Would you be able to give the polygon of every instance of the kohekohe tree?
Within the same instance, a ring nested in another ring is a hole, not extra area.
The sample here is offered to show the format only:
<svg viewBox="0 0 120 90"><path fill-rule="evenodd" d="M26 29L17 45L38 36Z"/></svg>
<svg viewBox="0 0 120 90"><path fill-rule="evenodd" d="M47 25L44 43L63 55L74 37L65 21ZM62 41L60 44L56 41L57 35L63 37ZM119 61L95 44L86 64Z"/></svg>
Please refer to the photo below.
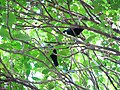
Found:
<svg viewBox="0 0 120 90"><path fill-rule="evenodd" d="M120 90L120 28L120 9L119 0L0 0L0 90L47 90Z"/></svg>

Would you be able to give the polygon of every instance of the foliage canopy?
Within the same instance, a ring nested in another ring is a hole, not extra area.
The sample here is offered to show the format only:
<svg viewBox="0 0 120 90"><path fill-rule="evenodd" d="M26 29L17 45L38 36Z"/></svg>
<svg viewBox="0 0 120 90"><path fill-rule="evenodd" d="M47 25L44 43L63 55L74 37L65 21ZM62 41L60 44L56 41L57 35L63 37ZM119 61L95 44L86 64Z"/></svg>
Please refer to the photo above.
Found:
<svg viewBox="0 0 120 90"><path fill-rule="evenodd" d="M3 88L9 90L55 90L119 90L120 88L120 28L119 30L120 24L120 9L119 0L0 0L0 79L1 89ZM69 35L63 33L63 31L71 27L75 27L84 28L84 31L77 37L73 37ZM55 67L50 57L51 53L55 48L57 51L57 55L59 66Z"/></svg>

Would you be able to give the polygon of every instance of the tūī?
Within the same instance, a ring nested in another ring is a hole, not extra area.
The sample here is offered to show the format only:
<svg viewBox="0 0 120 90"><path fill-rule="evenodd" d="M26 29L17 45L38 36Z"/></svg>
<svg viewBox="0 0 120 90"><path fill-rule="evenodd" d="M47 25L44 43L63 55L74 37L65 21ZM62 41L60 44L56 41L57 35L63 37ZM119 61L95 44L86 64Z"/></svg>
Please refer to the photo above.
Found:
<svg viewBox="0 0 120 90"><path fill-rule="evenodd" d="M57 53L56 49L54 49L52 54L49 56L51 57L53 61L55 66L58 66L57 55L54 54L58 54Z"/></svg>
<svg viewBox="0 0 120 90"><path fill-rule="evenodd" d="M80 28L70 28L68 29L63 31L64 34L65 32L69 35L74 36L74 37L79 35L84 29Z"/></svg>

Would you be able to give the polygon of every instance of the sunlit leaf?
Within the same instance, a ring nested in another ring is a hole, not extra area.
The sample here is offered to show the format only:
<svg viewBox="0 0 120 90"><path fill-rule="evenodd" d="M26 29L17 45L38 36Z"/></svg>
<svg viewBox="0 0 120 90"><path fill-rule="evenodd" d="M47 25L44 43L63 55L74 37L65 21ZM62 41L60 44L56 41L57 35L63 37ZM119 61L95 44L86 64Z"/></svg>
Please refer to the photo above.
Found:
<svg viewBox="0 0 120 90"><path fill-rule="evenodd" d="M9 13L7 16L7 13L5 13L1 16L3 17L3 21L6 25L8 23L9 26L13 26L11 25L14 24L16 21L16 17L13 13Z"/></svg>
<svg viewBox="0 0 120 90"><path fill-rule="evenodd" d="M42 74L48 74L49 72L49 70L48 69L44 69L42 72Z"/></svg>

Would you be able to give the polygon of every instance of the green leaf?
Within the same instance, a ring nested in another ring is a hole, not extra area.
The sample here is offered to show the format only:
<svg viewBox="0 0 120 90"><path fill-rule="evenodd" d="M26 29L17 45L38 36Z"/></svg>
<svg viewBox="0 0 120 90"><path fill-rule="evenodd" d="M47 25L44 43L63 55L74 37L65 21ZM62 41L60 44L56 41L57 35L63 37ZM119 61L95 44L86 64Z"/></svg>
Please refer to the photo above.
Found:
<svg viewBox="0 0 120 90"><path fill-rule="evenodd" d="M2 64L0 64L0 69L4 68Z"/></svg>
<svg viewBox="0 0 120 90"><path fill-rule="evenodd" d="M5 4L6 6L6 0L0 0L0 5L4 6ZM1 8L1 10L2 10L2 9Z"/></svg>
<svg viewBox="0 0 120 90"><path fill-rule="evenodd" d="M39 59L46 60L45 56L40 52L38 56Z"/></svg>
<svg viewBox="0 0 120 90"><path fill-rule="evenodd" d="M20 39L20 40L29 41L31 39L28 35L24 34L23 34L20 32L19 32L15 34L14 37Z"/></svg>
<svg viewBox="0 0 120 90"><path fill-rule="evenodd" d="M49 72L49 70L48 69L44 69L42 72L42 74L48 74Z"/></svg>
<svg viewBox="0 0 120 90"><path fill-rule="evenodd" d="M9 38L9 34L6 28L2 26L0 30L0 36L4 38Z"/></svg>
<svg viewBox="0 0 120 90"><path fill-rule="evenodd" d="M26 71L26 75L29 76L30 72L30 69L27 69Z"/></svg>
<svg viewBox="0 0 120 90"><path fill-rule="evenodd" d="M62 42L63 36L62 35L58 35L58 38L59 42Z"/></svg>
<svg viewBox="0 0 120 90"><path fill-rule="evenodd" d="M88 37L85 41L86 43L91 42L94 38L95 40L96 35L95 35Z"/></svg>
<svg viewBox="0 0 120 90"><path fill-rule="evenodd" d="M37 77L32 77L33 80L41 80Z"/></svg>
<svg viewBox="0 0 120 90"><path fill-rule="evenodd" d="M54 83L53 82L48 84L48 89L51 90L54 88Z"/></svg>
<svg viewBox="0 0 120 90"><path fill-rule="evenodd" d="M39 62L34 64L35 68L41 68L43 65L44 64Z"/></svg>
<svg viewBox="0 0 120 90"><path fill-rule="evenodd" d="M13 25L16 21L16 17L13 13L9 13L8 17L6 13L5 13L1 16L4 18L2 18L4 23L7 24L8 21L8 25L11 26L12 26L12 23Z"/></svg>
<svg viewBox="0 0 120 90"><path fill-rule="evenodd" d="M11 49L10 43L2 43L4 44L0 44L0 48L9 49L7 48Z"/></svg>
<svg viewBox="0 0 120 90"><path fill-rule="evenodd" d="M119 47L117 44L115 44L111 47L114 48L119 51L120 48Z"/></svg>

